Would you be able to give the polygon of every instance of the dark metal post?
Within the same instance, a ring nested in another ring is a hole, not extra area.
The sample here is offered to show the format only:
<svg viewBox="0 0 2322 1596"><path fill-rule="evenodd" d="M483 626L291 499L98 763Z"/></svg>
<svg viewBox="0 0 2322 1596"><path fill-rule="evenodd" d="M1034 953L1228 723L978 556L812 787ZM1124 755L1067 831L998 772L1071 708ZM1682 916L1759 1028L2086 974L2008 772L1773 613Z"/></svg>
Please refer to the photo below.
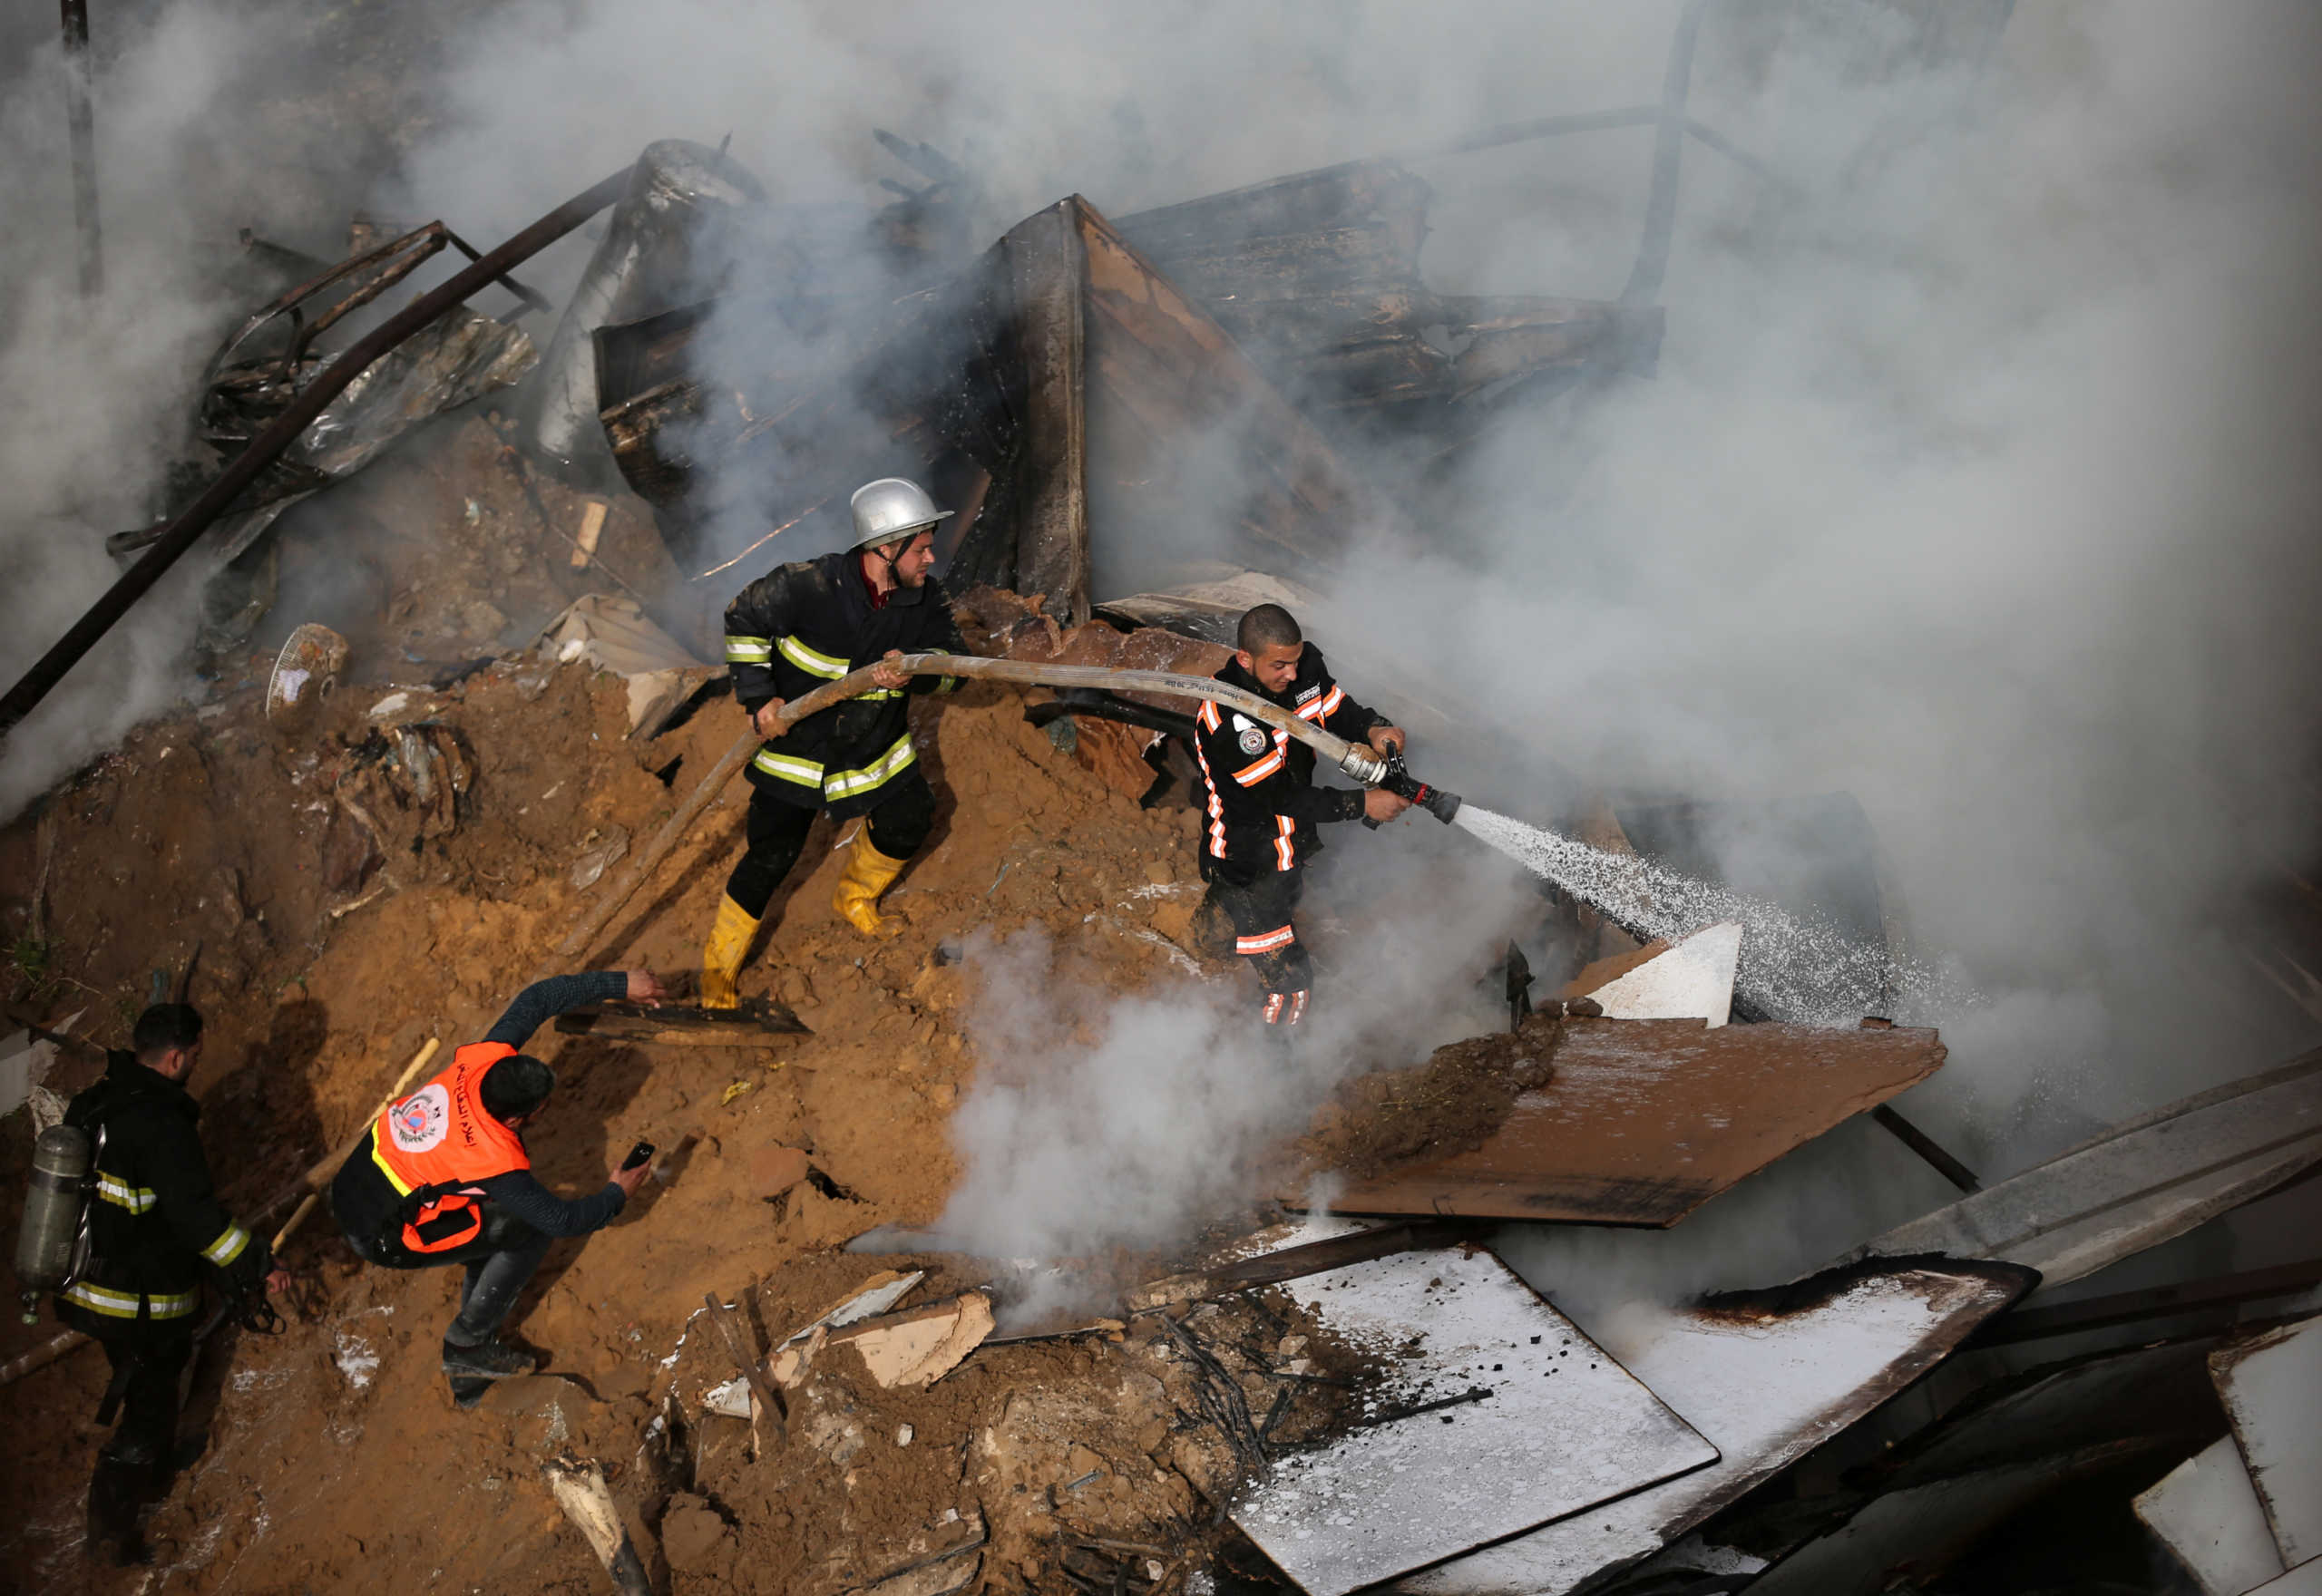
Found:
<svg viewBox="0 0 2322 1596"><path fill-rule="evenodd" d="M624 168L536 222L373 329L309 383L285 411L259 433L200 498L164 530L147 551L0 700L0 737L12 731L192 545L248 484L288 448L323 409L371 364L455 306L573 229L620 197L630 173Z"/></svg>
<svg viewBox="0 0 2322 1596"><path fill-rule="evenodd" d="M83 298L94 298L102 292L102 272L96 176L87 0L61 0L63 54L78 242L80 288Z"/></svg>
<svg viewBox="0 0 2322 1596"><path fill-rule="evenodd" d="M1981 1182L1972 1171L1889 1105L1882 1104L1871 1109L1871 1117L1923 1159L1962 1192L1972 1193L1982 1190Z"/></svg>

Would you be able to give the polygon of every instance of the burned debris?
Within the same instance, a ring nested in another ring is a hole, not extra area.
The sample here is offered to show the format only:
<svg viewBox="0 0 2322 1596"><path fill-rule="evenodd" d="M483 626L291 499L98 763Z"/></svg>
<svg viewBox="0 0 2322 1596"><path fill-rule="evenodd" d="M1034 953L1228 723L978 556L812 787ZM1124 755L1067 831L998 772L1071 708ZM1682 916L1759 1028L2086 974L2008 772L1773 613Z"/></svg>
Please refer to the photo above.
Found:
<svg viewBox="0 0 2322 1596"><path fill-rule="evenodd" d="M269 529L439 416L511 388L507 412L462 423L521 490L559 570L597 589L479 629L510 636L474 658L376 660L315 621L206 704L58 792L44 816L19 985L43 1012L0 1056L0 1093L54 1107L52 1036L100 1032L38 968L54 902L92 945L124 917L126 871L79 861L64 890L48 884L57 826L154 856L198 852L155 817L175 810L244 850L160 912L201 925L232 986L366 1014L336 1047L401 1059L543 952L689 962L675 922L717 903L717 859L756 838L727 783L807 713L882 667L961 688L941 717L915 705L898 749L939 777L941 842L893 887L893 940L854 939L818 903L858 833L802 825L806 871L761 996L712 1009L691 968L667 995L594 1000L555 1019L556 1063L590 1123L542 1133L541 1163L635 1183L603 1277L561 1260L524 1308L581 1352L417 1419L461 1491L531 1493L515 1553L459 1564L478 1581L937 1596L951 1591L1594 1596L1967 1590L2054 1516L2151 1554L2143 1596L2302 1590L2322 1552L2312 1259L2155 1282L2094 1277L2309 1178L2322 1161L2322 1054L2184 1098L1987 1184L1894 1105L1946 1064L1945 1038L1905 1011L1869 819L1848 795L1727 805L1566 783L1556 828L1491 818L1609 863L1625 896L1534 870L1485 936L1427 1033L1348 1040L1186 1237L1149 1251L995 1257L925 1230L958 1174L949 1132L981 1069L1040 1082L1043 1059L981 1055L970 1016L1002 929L1063 949L1077 986L1193 1008L1242 940L1205 920L1199 714L1254 607L1319 608L1356 553L1441 537L1402 495L1532 406L1585 404L1658 370L1674 153L1689 139L1780 180L1685 111L1693 5L1663 103L1478 135L1508 140L1616 126L1656 134L1646 240L1620 300L1442 293L1421 269L1431 193L1416 153L1343 163L1117 218L1078 193L985 231L977 174L929 144L874 134L902 171L883 207L785 204L722 147L669 140L488 255L434 221L321 263L252 247L288 282L231 332L201 375L195 436L211 453L152 526L110 540L137 565L0 706L5 730L207 530L230 574L212 587L216 647L241 644L270 603ZM961 654L815 661L817 686L743 731L708 618L735 589L838 523L850 484L896 472L932 484ZM185 1554L188 1582L212 1590L289 1521L318 1569L376 1554L311 1493L437 1372L413 1288L328 1260L295 1344L252 1376L277 1415L302 1407L322 1442L271 1457L244 1432L199 1501L212 1522L252 1496L262 1508ZM1960 1193L1794 1279L1604 1310L1574 1283L1519 1273L1530 1226L1667 1232L1742 1207L1740 1189L1829 1137L1903 1193L1934 1177L1854 1120L1883 1125ZM287 1039L240 1037L253 1097L298 1102L268 1161L298 1169L395 1108L438 1036L381 1105ZM1413 670L1380 725L1479 765L1489 736ZM534 250L610 209L576 288L555 307L512 275ZM607 564L608 516L643 503L677 581ZM1782 959L1809 963L1820 1008L1779 1011L1760 978ZM1341 739L1340 767L1377 786L1403 750ZM447 249L470 266L390 315L387 297ZM1739 832L1776 839L1761 878L1726 874ZM1772 953L1742 900L1815 932ZM1095 1050L1103 1026L1081 1014L1046 1049ZM498 319L469 307L488 289L522 307Z"/></svg>

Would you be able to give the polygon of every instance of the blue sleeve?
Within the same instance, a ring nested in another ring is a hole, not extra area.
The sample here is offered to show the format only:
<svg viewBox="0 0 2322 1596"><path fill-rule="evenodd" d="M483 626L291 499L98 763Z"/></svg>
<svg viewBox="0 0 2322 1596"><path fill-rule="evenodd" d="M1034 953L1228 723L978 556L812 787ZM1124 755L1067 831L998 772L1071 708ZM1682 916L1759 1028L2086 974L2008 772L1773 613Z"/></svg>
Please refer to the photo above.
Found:
<svg viewBox="0 0 2322 1596"><path fill-rule="evenodd" d="M478 1187L493 1203L549 1237L569 1237L588 1234L604 1226L621 1212L627 1197L620 1187L609 1181L600 1190L584 1198L568 1201L553 1194L528 1171L514 1171L478 1182Z"/></svg>
<svg viewBox="0 0 2322 1596"><path fill-rule="evenodd" d="M533 1033L558 1015L592 1004L623 998L627 990L627 975L620 971L602 971L556 977L534 983L521 992L483 1040L522 1048Z"/></svg>

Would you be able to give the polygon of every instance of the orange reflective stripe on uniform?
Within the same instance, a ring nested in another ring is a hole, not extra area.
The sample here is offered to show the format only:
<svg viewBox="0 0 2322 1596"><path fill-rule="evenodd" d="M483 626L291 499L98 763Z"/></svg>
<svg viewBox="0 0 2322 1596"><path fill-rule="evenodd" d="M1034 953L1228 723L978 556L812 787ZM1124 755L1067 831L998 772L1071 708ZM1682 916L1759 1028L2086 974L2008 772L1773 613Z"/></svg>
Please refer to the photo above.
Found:
<svg viewBox="0 0 2322 1596"><path fill-rule="evenodd" d="M1329 695L1311 701L1295 711L1301 717L1312 721L1324 720L1342 705L1345 697L1342 690L1334 685Z"/></svg>
<svg viewBox="0 0 2322 1596"><path fill-rule="evenodd" d="M1236 940L1236 953L1243 955L1258 955L1289 945L1295 940L1294 924L1287 923L1278 929L1254 936L1238 937Z"/></svg>
<svg viewBox="0 0 2322 1596"><path fill-rule="evenodd" d="M1256 762L1234 773L1234 779L1243 785L1254 785L1282 768L1284 762L1284 756L1281 748L1276 748Z"/></svg>
<svg viewBox="0 0 2322 1596"><path fill-rule="evenodd" d="M1295 823L1289 816L1277 816L1277 836L1273 842L1280 870L1289 871L1295 862L1294 834Z"/></svg>
<svg viewBox="0 0 2322 1596"><path fill-rule="evenodd" d="M1206 810L1210 820L1207 848L1214 858L1226 858L1226 840L1224 823L1224 808L1200 737L1196 736L1192 742L1208 794ZM1206 716L1207 728L1215 732L1218 727L1215 704L1205 699L1198 717Z"/></svg>

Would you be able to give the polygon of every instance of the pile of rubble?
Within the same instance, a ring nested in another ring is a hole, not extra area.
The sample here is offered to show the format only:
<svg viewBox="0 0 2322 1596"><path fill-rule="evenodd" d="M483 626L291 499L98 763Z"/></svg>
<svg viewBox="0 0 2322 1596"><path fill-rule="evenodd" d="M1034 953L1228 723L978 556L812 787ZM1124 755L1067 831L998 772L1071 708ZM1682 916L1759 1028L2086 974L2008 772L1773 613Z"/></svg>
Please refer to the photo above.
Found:
<svg viewBox="0 0 2322 1596"><path fill-rule="evenodd" d="M2322 1579L2317 1260L2088 1295L2060 1292L2322 1169L2322 1052L2163 1107L1989 1186L1889 1103L1946 1062L1931 1028L1771 1023L1735 1006L1741 928L1703 924L1648 942L1547 888L1485 948L1508 1027L1343 1083L1203 1244L1175 1257L1030 1261L841 1249L941 1212L947 1116L972 1079L957 948L979 929L1042 927L1119 990L1204 977L1185 706L1159 694L970 692L915 730L948 791L1006 797L1002 822L961 811L893 901L914 939L860 953L832 929L813 881L778 905L764 972L785 1024L744 1037L576 1026L560 1058L590 1125L541 1136L541 1163L587 1168L630 1129L673 1124L654 1198L690 1221L668 1241L643 1223L607 1236L529 1308L589 1351L574 1368L500 1383L454 1491L538 1490L532 1520L483 1548L298 1497L331 1460L444 1458L458 1418L420 1402L407 1348L434 1283L357 1275L322 1251L295 1351L255 1350L245 1372L275 1418L320 1419L289 1462L245 1427L187 1498L187 1581L219 1591L293 1534L298 1572L349 1579L379 1552L508 1588L608 1579L625 1591L1432 1593L1969 1591L1992 1568L2027 1568L2048 1507L2076 1555L2112 1536L2119 1560L2054 1588L2294 1596ZM133 598L210 525L229 559L210 596L216 696L63 787L0 842L26 881L12 988L59 1029L134 990L160 953L116 945L133 911L169 910L181 988L280 998L271 1032L220 1030L248 1066L223 1100L287 1170L329 1148L370 1099L368 1062L482 1018L550 929L623 909L608 872L629 861L654 888L610 937L639 960L686 963L739 821L712 792L678 853L632 857L737 732L707 645L716 602L834 511L834 485L908 473L961 508L941 550L970 647L1014 659L1208 675L1251 603L1316 604L1352 548L1418 539L1400 492L1513 411L1652 375L1666 217L1621 302L1439 294L1420 270L1429 188L1404 162L1360 161L1117 219L1071 195L973 248L971 175L932 150L882 136L927 185L846 225L777 203L721 151L669 141L489 256L434 223L325 264L252 250L280 282L204 372L194 437L232 465L185 474L153 526L115 538ZM1508 1263L1529 1225L1669 1226L1859 1115L1937 1171L1958 1198L1798 1279L1589 1323ZM285 513L367 467L381 493L424 433L460 486L459 547L494 562L512 615L455 582L469 616L425 628L388 579L372 637L306 624L255 663L242 654L273 598ZM1885 946L1873 847L1859 805L1791 805L1822 871L1787 888L1824 921ZM1714 805L1595 797L1565 828L1597 847L1705 876ZM548 305L510 275L526 253L610 209L591 265L541 350L512 322ZM447 247L473 263L379 349L317 342ZM53 1112L63 1060L29 1033L0 1060L0 1092ZM1482 740L1403 669L1394 715L1453 759ZM109 841L196 884L153 894L101 851ZM780 326L787 356L731 370L739 326ZM530 375L514 416L424 423ZM425 1021L401 1017L415 969L455 971ZM1675 99L1620 122L1701 137ZM1110 1311L1039 1318L1062 1279ZM70 658L20 683L0 725L17 721ZM494 283L524 307L501 322L463 302ZM17 1468L54 1472L36 1436Z"/></svg>

